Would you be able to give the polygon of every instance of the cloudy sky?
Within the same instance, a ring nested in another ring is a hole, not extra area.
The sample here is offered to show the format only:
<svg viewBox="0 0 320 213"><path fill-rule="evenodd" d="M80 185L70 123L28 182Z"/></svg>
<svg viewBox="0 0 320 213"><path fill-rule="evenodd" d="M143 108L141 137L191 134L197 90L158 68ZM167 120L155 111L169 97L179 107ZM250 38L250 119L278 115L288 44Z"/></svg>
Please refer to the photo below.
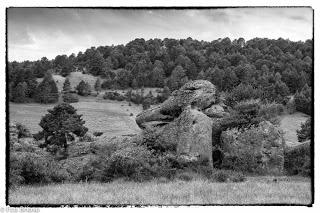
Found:
<svg viewBox="0 0 320 213"><path fill-rule="evenodd" d="M44 56L51 59L60 54L66 54L77 53L93 46L124 44L136 38L143 38L147 39L154 38L184 38L191 37L195 39L210 41L220 38L228 37L232 39L242 37L247 40L257 37L276 39L280 37L296 41L312 38L312 10L308 8L238 8L202 10L144 10L78 9L56 9L34 8L9 8L8 13L8 55L10 61L37 60Z"/></svg>

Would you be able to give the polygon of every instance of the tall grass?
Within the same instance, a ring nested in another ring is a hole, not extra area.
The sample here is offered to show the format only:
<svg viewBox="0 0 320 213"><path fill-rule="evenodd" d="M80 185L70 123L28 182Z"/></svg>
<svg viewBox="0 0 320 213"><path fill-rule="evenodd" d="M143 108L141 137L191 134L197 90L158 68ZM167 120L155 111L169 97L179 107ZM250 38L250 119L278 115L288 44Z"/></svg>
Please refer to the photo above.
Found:
<svg viewBox="0 0 320 213"><path fill-rule="evenodd" d="M166 183L158 181L153 181L142 183L117 181L110 183L93 183L63 184L40 186L23 186L9 190L9 204L98 204L102 205L107 204L140 204L144 205L153 204L169 205L178 204L257 204L279 203L292 204L309 204L311 201L311 189L310 182L306 179L294 181L290 180L281 180L274 182L271 178L270 180L260 179L250 179L249 181L241 183L218 183L200 179L188 182L180 181L175 181Z"/></svg>

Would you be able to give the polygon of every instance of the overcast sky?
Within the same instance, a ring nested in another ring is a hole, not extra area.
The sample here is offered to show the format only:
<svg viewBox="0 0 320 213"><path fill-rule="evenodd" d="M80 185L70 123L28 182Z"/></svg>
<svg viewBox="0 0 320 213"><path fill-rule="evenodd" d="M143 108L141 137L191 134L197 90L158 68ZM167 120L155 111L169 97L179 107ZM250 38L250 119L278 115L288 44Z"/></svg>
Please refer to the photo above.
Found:
<svg viewBox="0 0 320 213"><path fill-rule="evenodd" d="M8 55L10 61L37 60L44 56L51 59L60 54L66 54L77 53L93 46L125 44L136 38L148 39L153 38L184 38L191 37L195 39L210 41L220 38L228 37L232 39L242 37L248 40L256 37L276 39L280 37L296 41L301 40L312 39L312 10L308 8L240 8L201 10L128 10L94 9L55 9L33 8L10 8L8 12Z"/></svg>

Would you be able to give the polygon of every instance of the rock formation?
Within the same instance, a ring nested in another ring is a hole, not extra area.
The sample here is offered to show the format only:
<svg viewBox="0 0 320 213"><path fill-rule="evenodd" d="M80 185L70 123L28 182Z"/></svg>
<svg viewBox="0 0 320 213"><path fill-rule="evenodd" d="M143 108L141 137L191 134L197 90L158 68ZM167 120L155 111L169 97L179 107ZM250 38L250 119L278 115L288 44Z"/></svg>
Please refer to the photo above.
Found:
<svg viewBox="0 0 320 213"><path fill-rule="evenodd" d="M190 81L178 90L174 91L170 97L166 101L159 105L144 111L136 116L136 121L140 128L145 129L147 128L156 129L162 140L176 145L178 155L187 161L201 160L208 161L211 166L212 164L212 130L213 120L209 117L221 117L225 115L223 107L219 103L216 87L208 81L202 80Z"/></svg>
<svg viewBox="0 0 320 213"><path fill-rule="evenodd" d="M158 139L164 143L175 145L177 155L188 161L204 160L209 162L209 165L219 167L222 162L223 156L230 154L230 152L236 152L238 147L237 140L230 139L226 140L226 134L220 136L224 131L230 128L237 127L238 122L237 117L232 117L225 109L224 104L219 101L218 93L216 87L208 81L202 80L195 80L187 83L178 90L174 91L166 101L159 105L144 111L137 115L136 122L141 129L146 130L150 129L156 132ZM273 173L281 173L283 169L283 144L281 132L269 122L264 122L259 125L259 132L261 140L258 142L259 146L253 148L254 152L261 152L262 160L262 166ZM251 146L247 144L240 144L240 146ZM225 149L225 145L229 145L229 150ZM272 131L273 138L269 137ZM221 144L226 142L230 144ZM275 163L273 159L277 159Z"/></svg>

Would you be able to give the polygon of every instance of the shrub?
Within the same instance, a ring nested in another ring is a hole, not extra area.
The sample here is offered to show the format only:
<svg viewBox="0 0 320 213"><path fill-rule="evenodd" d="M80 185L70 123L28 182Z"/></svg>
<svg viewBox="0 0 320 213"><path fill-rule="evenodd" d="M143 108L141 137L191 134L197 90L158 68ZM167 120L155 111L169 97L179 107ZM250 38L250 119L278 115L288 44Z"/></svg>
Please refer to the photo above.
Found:
<svg viewBox="0 0 320 213"><path fill-rule="evenodd" d="M103 97L104 99L115 100L119 101L123 101L125 100L125 96L122 95L117 92L105 92L105 93Z"/></svg>
<svg viewBox="0 0 320 213"><path fill-rule="evenodd" d="M50 182L50 177L49 173L50 171L48 167L49 163L47 159L45 157L37 155L33 153L26 153L12 152L14 153L10 153L10 176L14 178L8 182L12 184L35 184L46 183Z"/></svg>
<svg viewBox="0 0 320 213"><path fill-rule="evenodd" d="M295 104L296 108L296 110L307 114L310 115L311 115L312 111L312 92L311 87L310 87L307 85L305 85L300 92L296 93L294 97Z"/></svg>
<svg viewBox="0 0 320 213"><path fill-rule="evenodd" d="M95 139L94 135L91 135L91 134L87 132L84 136L80 137L79 140L81 142L91 142L95 141Z"/></svg>
<svg viewBox="0 0 320 213"><path fill-rule="evenodd" d="M285 170L288 175L297 175L310 176L311 174L311 156L310 140L309 142L305 142L301 144L294 147L288 148L284 153L284 166Z"/></svg>
<svg viewBox="0 0 320 213"><path fill-rule="evenodd" d="M273 123L274 124L279 124L280 121L278 117L279 116L284 112L284 107L282 104L278 104L274 102L272 103L261 104L260 109L258 115L258 116L265 120L267 120Z"/></svg>
<svg viewBox="0 0 320 213"><path fill-rule="evenodd" d="M32 137L30 136L32 136L28 128L24 125L20 123L16 123L16 127L18 132L18 138Z"/></svg>
<svg viewBox="0 0 320 213"><path fill-rule="evenodd" d="M63 102L70 103L74 103L79 102L79 99L77 95L72 93L67 93L62 95L63 101Z"/></svg>
<svg viewBox="0 0 320 213"><path fill-rule="evenodd" d="M94 133L93 131L93 135L97 137L102 135L103 133L104 132L99 132L95 131Z"/></svg>
<svg viewBox="0 0 320 213"><path fill-rule="evenodd" d="M253 126L249 128L239 129L233 129L223 132L222 137L223 142L222 147L224 155L222 161L221 168L248 173L260 174L273 173L278 173L282 171L283 156L281 136L277 128L272 125L266 128L262 123L257 127Z"/></svg>
<svg viewBox="0 0 320 213"><path fill-rule="evenodd" d="M230 177L229 178L229 173L224 170L221 170L217 172L213 175L214 180L218 182L225 182L229 181Z"/></svg>
<svg viewBox="0 0 320 213"><path fill-rule="evenodd" d="M311 118L310 118L306 120L306 122L301 124L301 128L298 130L297 131L298 141L301 142L311 139Z"/></svg>
<svg viewBox="0 0 320 213"><path fill-rule="evenodd" d="M91 94L91 86L86 82L83 81L83 80L77 85L76 89L79 95L83 96L87 96Z"/></svg>
<svg viewBox="0 0 320 213"><path fill-rule="evenodd" d="M186 181L191 181L199 178L199 174L193 172L187 171L177 171L177 174L175 176L176 179Z"/></svg>
<svg viewBox="0 0 320 213"><path fill-rule="evenodd" d="M246 176L241 172L237 172L232 170L215 170L213 173L211 180L213 181L220 182L244 182L246 180Z"/></svg>
<svg viewBox="0 0 320 213"><path fill-rule="evenodd" d="M226 105L233 107L237 102L239 102L250 99L257 99L261 97L261 91L258 89L253 88L251 85L242 84L241 82L241 84L234 88L231 92L227 93L226 94L225 101Z"/></svg>

